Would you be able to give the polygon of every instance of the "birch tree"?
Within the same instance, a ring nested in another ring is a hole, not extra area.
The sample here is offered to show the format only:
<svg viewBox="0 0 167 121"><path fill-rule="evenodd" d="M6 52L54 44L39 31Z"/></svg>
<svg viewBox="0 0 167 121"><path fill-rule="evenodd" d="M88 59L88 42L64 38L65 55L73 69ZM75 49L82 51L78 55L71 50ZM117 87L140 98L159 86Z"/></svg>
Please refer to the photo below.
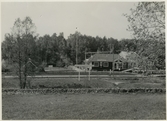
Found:
<svg viewBox="0 0 167 121"><path fill-rule="evenodd" d="M135 44L137 45L137 53L143 58L147 57L149 60L147 61L154 61L155 66L157 66L157 68L163 68L165 63L165 2L139 2L135 9L131 9L131 13L130 15L126 14L125 15L129 23L128 29L126 30L131 31L132 31L135 38L137 40Z"/></svg>
<svg viewBox="0 0 167 121"><path fill-rule="evenodd" d="M7 52L9 57L10 55L10 60L15 66L15 70L19 78L20 83L20 87L21 89L26 88L24 87L30 88L30 84L28 81L29 85L27 85L28 68L28 64L27 64L30 60L31 56L33 56L33 54L35 46L35 41L34 41L36 37L35 32L35 26L30 17L26 17L22 22L20 18L16 19L12 28L12 33L10 34L6 34L6 39L8 39L8 42L5 40L4 45L6 46L2 49ZM11 49L8 51L9 47ZM4 51L3 53L5 53Z"/></svg>

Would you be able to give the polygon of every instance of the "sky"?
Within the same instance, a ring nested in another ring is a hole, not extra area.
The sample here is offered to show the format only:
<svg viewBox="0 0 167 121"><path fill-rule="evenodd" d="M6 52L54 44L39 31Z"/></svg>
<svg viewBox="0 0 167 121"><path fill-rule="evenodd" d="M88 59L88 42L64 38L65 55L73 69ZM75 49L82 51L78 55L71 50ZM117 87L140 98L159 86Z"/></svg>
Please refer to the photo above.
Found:
<svg viewBox="0 0 167 121"><path fill-rule="evenodd" d="M16 19L19 18L22 20L27 16L31 18L36 27L36 32L39 36L43 36L48 33L51 36L55 32L58 36L60 32L64 32L64 37L67 38L70 34L74 34L76 30L83 35L89 35L95 37L97 36L102 37L112 38L120 40L124 38L129 39L133 37L131 32L126 30L129 24L126 18L123 14L126 13L130 14L130 9L136 7L134 6L138 4L135 2L113 2L109 1L105 2L94 2L96 1L88 2L72 2L65 1L67 2L1 2L1 38L3 42L5 33L11 33L11 29L13 26Z"/></svg>

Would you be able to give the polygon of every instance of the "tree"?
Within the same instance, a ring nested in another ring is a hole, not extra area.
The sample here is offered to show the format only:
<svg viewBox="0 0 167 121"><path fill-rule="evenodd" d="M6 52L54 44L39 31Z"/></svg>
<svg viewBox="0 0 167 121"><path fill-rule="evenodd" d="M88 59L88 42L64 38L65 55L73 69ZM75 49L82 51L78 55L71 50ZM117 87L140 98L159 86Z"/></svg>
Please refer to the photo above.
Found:
<svg viewBox="0 0 167 121"><path fill-rule="evenodd" d="M52 55L53 43L51 38L50 35L44 35L42 39L42 46L41 44L42 48L42 52L44 55L44 63L45 61L48 65L49 64L52 58Z"/></svg>
<svg viewBox="0 0 167 121"><path fill-rule="evenodd" d="M136 40L134 39L123 39L118 42L119 44L120 49L123 51L131 51L135 52L137 47L136 42Z"/></svg>
<svg viewBox="0 0 167 121"><path fill-rule="evenodd" d="M9 34L5 34L5 41L2 42L2 49L1 47L2 53L2 59L3 59L8 62L6 63L8 64L12 63L11 59L12 61L14 56L13 53L13 46L15 46L14 43L15 45L15 40L13 36L14 35Z"/></svg>
<svg viewBox="0 0 167 121"><path fill-rule="evenodd" d="M29 89L30 87L30 85L27 85L28 67L27 62L30 60L28 59L34 56L34 50L36 47L35 40L36 38L34 34L35 32L35 26L30 17L26 17L22 22L19 17L14 23L14 25L12 29L12 33L10 34L6 34L5 40L3 43L4 46L5 44L5 47L3 47L3 56L4 58L4 53L7 53L6 56L10 61L12 64L16 66L15 68L16 72L19 77L20 83L20 88L24 88L27 86ZM8 49L11 48L10 50Z"/></svg>
<svg viewBox="0 0 167 121"><path fill-rule="evenodd" d="M80 51L80 49L79 49L81 45L80 42L81 42L80 37L81 39L81 34L80 33L76 31L74 34L70 34L68 37L67 42L68 52L70 47L70 56L68 53L69 58L73 61L72 62L76 64L77 62L77 64L80 63L81 63L80 60L78 61L79 56L78 58Z"/></svg>
<svg viewBox="0 0 167 121"><path fill-rule="evenodd" d="M125 14L126 17L130 24L128 28L128 30L132 31L134 36L136 40L135 42L136 46L136 51L144 60L145 61L153 61L155 67L156 66L158 68L164 68L165 62L165 18L165 2L139 2L135 9L131 9L131 14L129 15ZM144 66L147 66L147 62L146 65Z"/></svg>
<svg viewBox="0 0 167 121"><path fill-rule="evenodd" d="M111 51L112 47L114 46L113 50L114 48L113 53L117 54L121 52L121 46L119 44L118 40L111 37L112 38L108 38L107 41L107 43L106 43L108 46L107 51Z"/></svg>
<svg viewBox="0 0 167 121"><path fill-rule="evenodd" d="M153 40L152 39L161 41L165 41L165 2L141 2L137 5L136 9L131 9L131 14L129 15L125 14L130 24L128 30L133 31L134 36L138 39L148 40L149 39Z"/></svg>

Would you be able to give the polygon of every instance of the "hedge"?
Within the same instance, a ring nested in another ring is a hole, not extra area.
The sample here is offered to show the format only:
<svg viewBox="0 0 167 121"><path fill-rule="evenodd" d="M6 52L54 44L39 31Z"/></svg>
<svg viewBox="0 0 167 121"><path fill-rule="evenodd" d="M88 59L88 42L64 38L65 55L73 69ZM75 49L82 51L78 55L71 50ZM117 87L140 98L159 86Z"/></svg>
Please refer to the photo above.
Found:
<svg viewBox="0 0 167 121"><path fill-rule="evenodd" d="M2 94L49 94L66 93L85 93L83 94L90 93L166 93L166 89L152 88L137 88L133 89L119 88L109 88L111 89L103 88L88 88L72 89L67 88L65 89L66 88L58 89L51 89L47 88L49 89L2 89Z"/></svg>

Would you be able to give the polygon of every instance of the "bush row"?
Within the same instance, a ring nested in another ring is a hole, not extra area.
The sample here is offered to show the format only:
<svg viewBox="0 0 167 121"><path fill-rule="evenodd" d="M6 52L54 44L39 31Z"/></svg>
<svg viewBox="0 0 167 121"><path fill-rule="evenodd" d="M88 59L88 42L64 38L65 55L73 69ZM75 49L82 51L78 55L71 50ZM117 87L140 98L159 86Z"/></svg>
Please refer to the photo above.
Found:
<svg viewBox="0 0 167 121"><path fill-rule="evenodd" d="M39 89L37 88L43 89L47 89L45 88L49 89L62 88L92 88L89 86L83 85L81 84L73 83L71 84L67 84L56 86L48 86L42 85L34 86L33 85L31 89Z"/></svg>
<svg viewBox="0 0 167 121"><path fill-rule="evenodd" d="M67 89L61 88L63 89L2 89L2 94L24 94L28 93L35 94L46 94L53 93L51 94L64 93L166 93L166 89L159 89L155 88L149 89L151 88L140 89L142 88L138 89L131 89L119 88L107 89L95 88L91 89L93 88L72 89Z"/></svg>

